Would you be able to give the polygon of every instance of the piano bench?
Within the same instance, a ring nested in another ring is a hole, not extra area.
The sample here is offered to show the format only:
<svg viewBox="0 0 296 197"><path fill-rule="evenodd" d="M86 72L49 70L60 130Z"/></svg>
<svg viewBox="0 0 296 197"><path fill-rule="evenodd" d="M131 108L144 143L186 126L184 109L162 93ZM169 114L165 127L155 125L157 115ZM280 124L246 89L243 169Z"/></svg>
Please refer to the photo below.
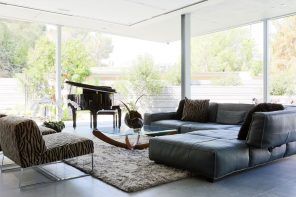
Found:
<svg viewBox="0 0 296 197"><path fill-rule="evenodd" d="M118 123L122 120L119 120L118 110L101 110L97 112L97 115L113 115L113 128L121 127L119 126L120 124Z"/></svg>

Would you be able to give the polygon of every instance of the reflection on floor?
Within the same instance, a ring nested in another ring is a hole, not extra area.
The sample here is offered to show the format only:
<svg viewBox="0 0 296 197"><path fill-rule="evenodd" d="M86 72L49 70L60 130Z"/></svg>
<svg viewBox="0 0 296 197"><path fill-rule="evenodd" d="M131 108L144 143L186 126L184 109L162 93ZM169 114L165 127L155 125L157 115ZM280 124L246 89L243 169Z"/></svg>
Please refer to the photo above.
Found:
<svg viewBox="0 0 296 197"><path fill-rule="evenodd" d="M81 197L105 197L114 196L118 197L133 196L149 197L153 196L170 197L213 196L226 197L245 196L267 197L284 196L296 196L296 172L296 156L294 156L274 163L232 176L226 178L221 181L214 183L210 183L199 177L187 179L159 186L139 192L129 194L115 188L101 181L91 177L86 177L63 182L36 186L20 191L18 188L18 171L7 172L0 174L0 197L70 197L74 196ZM76 130L72 129L71 122L67 122L65 132L70 132L93 139L92 132L87 122L78 122L78 126ZM65 176L74 173L81 173L73 168L64 164L58 164L55 166L48 166ZM32 169L25 172L26 181L46 180L47 179ZM100 125L98 129L103 129L112 135L113 129L111 123L107 122Z"/></svg>

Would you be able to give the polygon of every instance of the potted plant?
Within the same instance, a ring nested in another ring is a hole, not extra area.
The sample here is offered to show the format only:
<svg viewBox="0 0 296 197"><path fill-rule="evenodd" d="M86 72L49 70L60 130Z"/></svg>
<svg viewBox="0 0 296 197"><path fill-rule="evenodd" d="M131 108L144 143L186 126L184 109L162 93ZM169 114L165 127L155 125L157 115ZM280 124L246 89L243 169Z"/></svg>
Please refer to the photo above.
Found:
<svg viewBox="0 0 296 197"><path fill-rule="evenodd" d="M142 96L138 97L135 103L131 103L127 104L122 101L121 101L127 110L128 111L125 116L124 120L126 125L130 128L134 129L135 131L139 131L143 126L143 119L141 114L137 111L136 106L138 102L144 95L140 95Z"/></svg>
<svg viewBox="0 0 296 197"><path fill-rule="evenodd" d="M46 121L43 123L43 127L44 126L48 128L50 128L56 131L57 132L61 132L65 127L65 125L63 121Z"/></svg>

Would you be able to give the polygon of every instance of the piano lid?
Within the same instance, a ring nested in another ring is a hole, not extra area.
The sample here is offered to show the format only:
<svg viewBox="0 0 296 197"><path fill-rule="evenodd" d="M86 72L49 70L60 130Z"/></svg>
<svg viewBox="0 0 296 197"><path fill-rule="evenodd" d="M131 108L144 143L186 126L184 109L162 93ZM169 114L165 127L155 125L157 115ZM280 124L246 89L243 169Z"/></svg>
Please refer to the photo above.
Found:
<svg viewBox="0 0 296 197"><path fill-rule="evenodd" d="M111 88L112 87L106 86L97 86L85 84L69 81L64 82L72 86L80 87L84 89L92 90L96 91L105 92L116 93L116 90Z"/></svg>

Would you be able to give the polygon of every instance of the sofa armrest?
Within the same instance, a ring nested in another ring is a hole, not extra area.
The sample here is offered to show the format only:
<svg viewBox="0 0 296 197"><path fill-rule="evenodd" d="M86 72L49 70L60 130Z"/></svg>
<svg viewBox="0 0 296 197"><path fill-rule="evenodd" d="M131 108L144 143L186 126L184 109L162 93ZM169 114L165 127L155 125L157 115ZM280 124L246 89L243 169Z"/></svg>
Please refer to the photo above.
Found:
<svg viewBox="0 0 296 197"><path fill-rule="evenodd" d="M257 112L253 114L252 123L251 123L247 138L247 144L258 148L272 148L280 146L287 143L296 141L296 111L284 110L268 112Z"/></svg>
<svg viewBox="0 0 296 197"><path fill-rule="evenodd" d="M144 116L144 124L146 125L150 125L152 122L160 120L177 119L176 116L176 112L160 112L158 113L145 113Z"/></svg>

